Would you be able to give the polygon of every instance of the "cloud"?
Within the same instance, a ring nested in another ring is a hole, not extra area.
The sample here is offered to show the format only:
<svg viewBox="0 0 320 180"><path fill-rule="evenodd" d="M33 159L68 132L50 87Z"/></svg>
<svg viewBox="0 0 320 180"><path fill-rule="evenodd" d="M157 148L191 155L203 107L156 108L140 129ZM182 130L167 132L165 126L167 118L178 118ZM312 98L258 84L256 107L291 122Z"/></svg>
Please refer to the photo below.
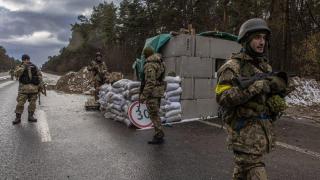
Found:
<svg viewBox="0 0 320 180"><path fill-rule="evenodd" d="M0 39L0 42L11 43L15 43L23 45L42 46L44 45L42 44L51 45L65 45L68 43L58 39L56 34L51 33L47 31L36 31L38 32L34 32L31 34L19 36L10 36L10 38L6 39Z"/></svg>
<svg viewBox="0 0 320 180"><path fill-rule="evenodd" d="M28 53L32 56L34 61L39 65L45 62L48 56L56 55L60 49L67 45L68 41L71 36L70 25L75 23L79 14L88 16L91 14L93 6L96 6L100 3L104 2L104 0L0 0L0 45L5 47L8 55L20 59L21 54ZM114 4L119 4L120 0L116 0ZM111 2L111 0L107 0L107 2Z"/></svg>

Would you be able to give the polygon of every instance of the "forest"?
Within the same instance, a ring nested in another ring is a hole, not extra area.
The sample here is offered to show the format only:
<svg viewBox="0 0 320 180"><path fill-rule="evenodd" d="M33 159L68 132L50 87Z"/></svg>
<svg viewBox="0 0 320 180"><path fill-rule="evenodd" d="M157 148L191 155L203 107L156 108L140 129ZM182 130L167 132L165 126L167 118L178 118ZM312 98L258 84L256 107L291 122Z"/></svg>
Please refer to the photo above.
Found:
<svg viewBox="0 0 320 180"><path fill-rule="evenodd" d="M7 54L6 49L4 47L0 46L0 72L3 72L8 71L16 66L19 62L19 61L14 59L13 57L9 57Z"/></svg>
<svg viewBox="0 0 320 180"><path fill-rule="evenodd" d="M58 55L48 57L48 61L42 66L42 70L62 74L69 71L76 71L87 65L94 57L95 51L101 51L103 54L103 59L111 71L120 71L126 74L133 72L131 67L136 57L140 56L145 40L150 37L163 33L168 33L171 31L178 31L182 28L187 28L191 23L197 33L208 31L219 31L231 33L237 35L240 27L242 23L251 18L258 17L265 19L268 23L272 31L270 43L271 45L268 54L271 63L275 69L282 70L302 76L311 76L320 80L320 1L316 0L240 0L242 1L231 0L122 0L119 4L104 2L93 7L92 14L88 17L79 14L76 22L71 25L72 36L68 45L60 50Z"/></svg>

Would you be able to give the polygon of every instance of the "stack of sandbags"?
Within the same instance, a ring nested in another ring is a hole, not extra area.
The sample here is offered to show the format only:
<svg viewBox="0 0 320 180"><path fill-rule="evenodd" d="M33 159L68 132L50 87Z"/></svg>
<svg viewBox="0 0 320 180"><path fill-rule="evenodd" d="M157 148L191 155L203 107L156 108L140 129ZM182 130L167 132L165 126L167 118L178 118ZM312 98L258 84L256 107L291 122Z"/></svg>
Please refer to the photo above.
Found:
<svg viewBox="0 0 320 180"><path fill-rule="evenodd" d="M165 94L165 98L161 103L161 114L163 115L162 120L164 122L168 123L172 122L181 121L182 116L182 111L181 106L180 99L182 92L181 83L181 79L182 78L178 77L167 76L165 79L166 83L167 81L167 86Z"/></svg>
<svg viewBox="0 0 320 180"><path fill-rule="evenodd" d="M134 102L139 100L140 82L128 80L129 79L123 79L111 84L106 84L102 86L99 95L99 102L101 106L101 110L104 112L104 116L108 119L111 119L125 123L128 127L132 125L128 117L128 110L130 105ZM181 120L181 110L180 97L182 93L182 89L180 86L181 81L180 77L169 77L169 76L164 79L167 83L167 87L164 98L161 99L160 117L163 123L174 122Z"/></svg>

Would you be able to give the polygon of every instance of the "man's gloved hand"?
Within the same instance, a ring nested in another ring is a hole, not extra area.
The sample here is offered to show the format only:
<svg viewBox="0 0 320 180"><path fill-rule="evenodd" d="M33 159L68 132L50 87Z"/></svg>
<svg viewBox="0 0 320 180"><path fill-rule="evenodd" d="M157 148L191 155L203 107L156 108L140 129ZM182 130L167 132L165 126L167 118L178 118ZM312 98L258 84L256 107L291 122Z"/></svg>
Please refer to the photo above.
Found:
<svg viewBox="0 0 320 180"><path fill-rule="evenodd" d="M276 76L273 76L269 78L270 83L270 87L272 94L277 94L286 92L287 84L284 79L281 78Z"/></svg>
<svg viewBox="0 0 320 180"><path fill-rule="evenodd" d="M146 97L145 96L141 94L139 98L139 102L142 104L146 101Z"/></svg>
<svg viewBox="0 0 320 180"><path fill-rule="evenodd" d="M253 95L255 95L263 93L269 93L271 92L270 87L270 85L269 80L259 80L257 81L256 81L251 85L248 87L248 91Z"/></svg>

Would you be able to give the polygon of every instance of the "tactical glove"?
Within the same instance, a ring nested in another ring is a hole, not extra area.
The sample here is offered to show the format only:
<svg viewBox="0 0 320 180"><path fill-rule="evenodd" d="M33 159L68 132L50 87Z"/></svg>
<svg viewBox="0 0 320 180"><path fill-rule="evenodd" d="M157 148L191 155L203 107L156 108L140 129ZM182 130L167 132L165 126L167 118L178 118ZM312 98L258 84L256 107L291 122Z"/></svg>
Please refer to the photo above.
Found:
<svg viewBox="0 0 320 180"><path fill-rule="evenodd" d="M256 81L251 85L248 88L248 92L249 90L250 94L255 95L263 93L270 93L271 89L270 91L270 85L268 80L260 80Z"/></svg>

